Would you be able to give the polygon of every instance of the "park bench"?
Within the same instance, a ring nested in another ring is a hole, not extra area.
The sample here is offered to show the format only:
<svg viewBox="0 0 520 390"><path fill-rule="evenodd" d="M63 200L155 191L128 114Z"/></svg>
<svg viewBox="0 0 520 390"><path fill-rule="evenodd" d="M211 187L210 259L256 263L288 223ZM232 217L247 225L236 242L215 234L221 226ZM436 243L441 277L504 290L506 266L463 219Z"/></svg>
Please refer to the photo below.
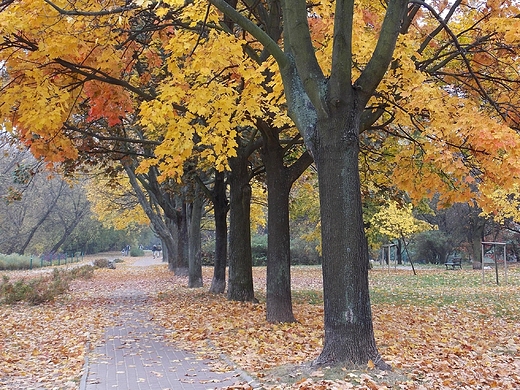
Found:
<svg viewBox="0 0 520 390"><path fill-rule="evenodd" d="M462 269L461 261L463 261L459 258L454 258L444 263L446 267L446 269L450 269L448 268L451 267L451 269L456 269L456 267Z"/></svg>

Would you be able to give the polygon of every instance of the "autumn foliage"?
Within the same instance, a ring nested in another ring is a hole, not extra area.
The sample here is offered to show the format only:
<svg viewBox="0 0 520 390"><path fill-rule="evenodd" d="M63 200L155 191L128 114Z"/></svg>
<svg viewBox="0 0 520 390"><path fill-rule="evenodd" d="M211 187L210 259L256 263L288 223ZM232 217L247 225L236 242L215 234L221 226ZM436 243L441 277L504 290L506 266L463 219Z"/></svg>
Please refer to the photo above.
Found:
<svg viewBox="0 0 520 390"><path fill-rule="evenodd" d="M170 330L168 334L173 345L191 350L225 367L219 356L223 354L267 388L286 389L424 389L514 389L520 387L520 341L517 327L520 274L518 267L510 270L508 285L498 286L491 283L492 277L482 286L480 272L472 271L421 270L417 276L406 270L373 269L370 275L376 336L382 354L394 367L394 372L381 372L368 364L365 370L342 368L311 368L308 363L320 353L323 328L321 293L321 273L318 267L293 267L293 278L296 324L270 324L265 321L263 297L265 293L265 268L255 268L254 277L260 304L229 302L222 296L210 294L205 289L188 289L183 278L173 276L164 265L148 267L133 267L130 259L115 270L97 269L92 279L75 281L69 294L54 302L36 306L21 304L0 306L0 387L12 389L25 389L29 387L73 389L77 386L88 347L102 338L104 328L113 324L113 310L121 296L144 292L148 297L147 309L154 321ZM211 279L211 270L205 269L205 279ZM21 276L20 272L12 274L14 278Z"/></svg>

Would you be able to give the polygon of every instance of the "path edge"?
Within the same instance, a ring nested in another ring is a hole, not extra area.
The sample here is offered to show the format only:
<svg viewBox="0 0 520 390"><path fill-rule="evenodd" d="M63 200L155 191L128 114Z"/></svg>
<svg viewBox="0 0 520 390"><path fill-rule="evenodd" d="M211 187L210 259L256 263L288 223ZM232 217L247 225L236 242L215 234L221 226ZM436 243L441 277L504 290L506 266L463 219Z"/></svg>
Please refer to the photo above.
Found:
<svg viewBox="0 0 520 390"><path fill-rule="evenodd" d="M86 390L86 386L89 372L89 361L90 345L90 341L87 341L85 347L85 354L83 366L83 371L81 379L79 385L79 390Z"/></svg>

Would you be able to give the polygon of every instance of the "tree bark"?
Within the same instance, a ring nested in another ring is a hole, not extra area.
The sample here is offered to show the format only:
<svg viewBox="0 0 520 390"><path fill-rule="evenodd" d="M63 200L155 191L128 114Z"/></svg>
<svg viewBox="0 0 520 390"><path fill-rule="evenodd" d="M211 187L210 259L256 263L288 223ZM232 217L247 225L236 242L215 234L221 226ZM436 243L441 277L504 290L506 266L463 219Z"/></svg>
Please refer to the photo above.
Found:
<svg viewBox="0 0 520 390"><path fill-rule="evenodd" d="M175 218L172 219L172 235L175 241L175 250L173 253L172 260L170 264L170 269L173 270L174 274L178 276L189 276L189 268L188 263L189 251L188 240L189 242L187 223L187 217L186 204L182 198L176 197L175 201L176 207Z"/></svg>
<svg viewBox="0 0 520 390"><path fill-rule="evenodd" d="M291 285L290 227L289 218L289 193L293 183L313 161L307 152L298 160L289 167L284 166L285 149L279 143L278 130L264 123L259 124L264 140L264 146L262 152L262 158L266 172L268 195L268 238L267 271L266 318L269 323L295 322L292 305Z"/></svg>
<svg viewBox="0 0 520 390"><path fill-rule="evenodd" d="M324 309L325 313L325 337L323 351L315 363L320 364L337 364L345 362L364 364L371 360L378 367L384 369L390 368L381 358L375 345L368 287L368 250L365 239L362 212L358 155L362 113L390 65L398 37L406 15L408 0L389 0L377 43L372 56L353 83L352 76L353 52L354 0L335 0L335 8L332 59L332 65L329 76L324 75L316 56L308 23L309 14L306 3L298 0L282 0L283 28L284 42L283 49L275 42L261 28L238 12L222 0L209 0L218 8L263 44L277 62L281 73L289 113L317 164L319 181L322 228Z"/></svg>
<svg viewBox="0 0 520 390"><path fill-rule="evenodd" d="M239 150L237 157L234 157L229 160L231 171L229 178L230 194L230 219L229 242L230 253L229 254L229 272L228 299L238 301L255 301L253 286L252 267L251 235L250 228L250 213L251 187L249 183L248 155Z"/></svg>
<svg viewBox="0 0 520 390"><path fill-rule="evenodd" d="M325 336L323 350L315 362L318 366L340 362L349 362L353 364L365 364L371 360L379 367L387 368L377 351L373 330L368 284L368 252L364 230L358 163L359 143L357 136L360 112L351 110L349 115L343 115L340 110L319 123L319 132L329 136L321 138L317 146L315 160L317 164L320 195L320 204L322 227L322 263L324 290L324 316Z"/></svg>
<svg viewBox="0 0 520 390"><path fill-rule="evenodd" d="M227 246L227 215L229 207L227 199L226 191L225 176L223 172L215 172L215 181L212 193L212 200L214 208L215 232L215 248L214 271L211 286L209 292L217 294L221 294L225 292L226 284Z"/></svg>
<svg viewBox="0 0 520 390"><path fill-rule="evenodd" d="M193 201L190 207L191 211L189 221L189 269L188 288L197 288L203 286L201 254L201 224L203 204L203 200L201 194L200 186L197 182L195 186L195 192Z"/></svg>
<svg viewBox="0 0 520 390"><path fill-rule="evenodd" d="M292 305L290 265L291 263L290 252L289 205L289 193L291 185L288 181L283 162L284 152L278 141L277 136L275 141L272 132L268 137L262 156L266 171L268 194L268 234L266 312L266 318L268 322L295 322Z"/></svg>

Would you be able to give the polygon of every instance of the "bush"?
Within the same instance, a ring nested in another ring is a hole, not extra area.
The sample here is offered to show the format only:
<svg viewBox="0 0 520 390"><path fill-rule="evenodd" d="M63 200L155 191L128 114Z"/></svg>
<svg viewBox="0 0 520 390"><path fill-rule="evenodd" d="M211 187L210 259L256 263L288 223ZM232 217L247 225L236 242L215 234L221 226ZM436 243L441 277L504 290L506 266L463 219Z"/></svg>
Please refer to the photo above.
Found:
<svg viewBox="0 0 520 390"><path fill-rule="evenodd" d="M93 262L94 267L97 268L108 268L109 266L109 260L105 258L101 258L99 259L95 259Z"/></svg>
<svg viewBox="0 0 520 390"><path fill-rule="evenodd" d="M87 265L85 266L77 267L70 270L62 270L54 269L52 274L28 280L22 279L11 282L8 276L4 275L0 287L0 302L7 304L13 304L24 301L34 305L42 304L43 303L53 301L56 297L65 293L69 290L69 284L72 279L90 279L93 275L94 267Z"/></svg>
<svg viewBox="0 0 520 390"><path fill-rule="evenodd" d="M129 254L130 254L131 257L139 257L144 256L144 251L141 249L137 247L131 249Z"/></svg>
<svg viewBox="0 0 520 390"><path fill-rule="evenodd" d="M0 254L0 270L14 270L31 269L31 256L25 256L17 254L9 254L11 255ZM33 261L33 267L39 267L39 261Z"/></svg>
<svg viewBox="0 0 520 390"><path fill-rule="evenodd" d="M253 266L267 266L267 235L256 235L253 236L251 245Z"/></svg>
<svg viewBox="0 0 520 390"><path fill-rule="evenodd" d="M7 276L4 275L0 288L0 296L3 303L12 304L23 301L29 302L31 304L35 305L54 300L56 296L60 295L68 291L69 287L69 278L61 272L55 269L52 274L38 278L27 280L22 279L12 283Z"/></svg>

